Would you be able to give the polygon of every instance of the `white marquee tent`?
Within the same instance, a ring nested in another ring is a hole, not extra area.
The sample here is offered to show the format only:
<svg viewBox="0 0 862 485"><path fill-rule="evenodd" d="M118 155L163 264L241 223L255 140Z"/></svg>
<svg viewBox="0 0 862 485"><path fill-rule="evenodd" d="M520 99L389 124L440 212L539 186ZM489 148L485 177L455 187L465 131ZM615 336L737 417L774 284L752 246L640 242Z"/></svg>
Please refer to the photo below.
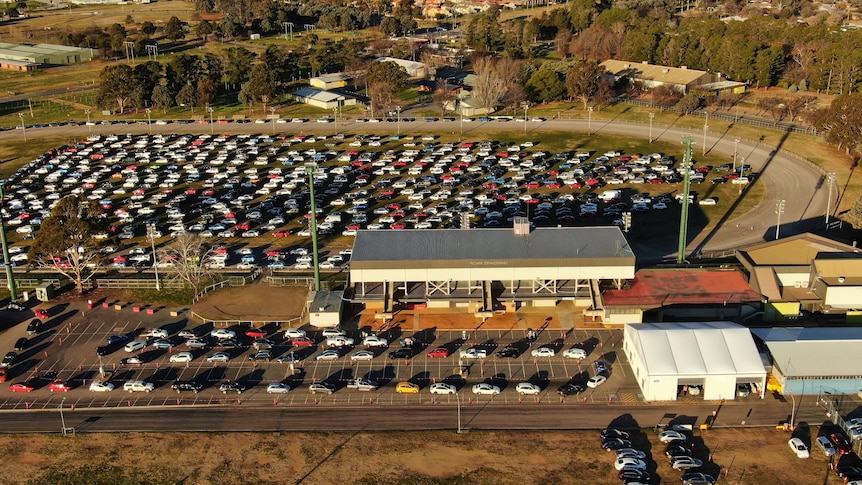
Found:
<svg viewBox="0 0 862 485"><path fill-rule="evenodd" d="M634 324L626 325L624 331L624 351L630 362L645 400L652 401L676 400L682 386L703 386L703 400L735 399L737 384L746 383L755 384L761 391L765 388L766 372L749 329L733 322L714 322L679 322Z"/></svg>

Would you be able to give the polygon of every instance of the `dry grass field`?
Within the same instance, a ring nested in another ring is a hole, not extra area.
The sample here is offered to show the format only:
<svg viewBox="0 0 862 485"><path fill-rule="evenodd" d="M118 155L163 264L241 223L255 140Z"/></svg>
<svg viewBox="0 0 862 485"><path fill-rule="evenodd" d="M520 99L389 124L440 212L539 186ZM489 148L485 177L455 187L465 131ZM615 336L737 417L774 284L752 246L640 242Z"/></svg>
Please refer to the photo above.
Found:
<svg viewBox="0 0 862 485"><path fill-rule="evenodd" d="M0 436L0 445L4 451L4 482L11 484L185 484L359 484L574 484L607 485L620 483L612 467L613 455L600 450L597 431L470 432L464 435L445 431L420 433L366 433L314 434L304 433L164 434L81 434L67 438L56 436ZM758 484L789 484L840 483L833 473L826 477L827 459L816 452L810 460L797 460L786 447L787 434L773 429L711 430L697 437L714 452L714 469L720 468L723 483ZM649 430L642 435L641 449L651 449L661 483L679 483L680 473L671 469L655 434ZM727 478L722 477L730 465Z"/></svg>

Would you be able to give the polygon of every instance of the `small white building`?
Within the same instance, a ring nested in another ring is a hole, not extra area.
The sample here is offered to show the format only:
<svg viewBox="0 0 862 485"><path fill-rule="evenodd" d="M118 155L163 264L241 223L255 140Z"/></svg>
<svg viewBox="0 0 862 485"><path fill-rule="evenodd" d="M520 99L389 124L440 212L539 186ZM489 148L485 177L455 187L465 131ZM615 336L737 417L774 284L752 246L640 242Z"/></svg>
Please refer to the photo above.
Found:
<svg viewBox="0 0 862 485"><path fill-rule="evenodd" d="M375 62L392 62L404 69L410 78L423 78L428 76L427 67L424 63L402 59L391 57L378 57Z"/></svg>
<svg viewBox="0 0 862 485"><path fill-rule="evenodd" d="M313 291L309 293L307 302L309 318L309 323L314 326L320 328L328 328L337 327L340 323L343 304L343 292L339 291Z"/></svg>
<svg viewBox="0 0 862 485"><path fill-rule="evenodd" d="M752 384L762 397L766 384L766 370L749 329L731 322L709 322L627 324L624 329L624 350L646 401L672 401L677 399L687 386L702 386L703 400L734 400L737 384Z"/></svg>
<svg viewBox="0 0 862 485"><path fill-rule="evenodd" d="M356 98L340 93L307 87L301 88L291 93L291 97L296 101L323 109L331 110L337 107L351 106L356 104Z"/></svg>

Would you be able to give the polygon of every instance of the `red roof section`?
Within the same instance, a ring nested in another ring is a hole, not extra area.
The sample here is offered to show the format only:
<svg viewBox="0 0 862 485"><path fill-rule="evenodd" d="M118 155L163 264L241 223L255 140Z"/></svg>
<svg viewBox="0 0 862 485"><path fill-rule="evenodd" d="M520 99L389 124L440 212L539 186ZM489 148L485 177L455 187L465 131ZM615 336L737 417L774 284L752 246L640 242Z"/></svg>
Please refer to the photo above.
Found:
<svg viewBox="0 0 862 485"><path fill-rule="evenodd" d="M741 273L735 270L651 270L639 270L627 289L605 291L602 296L605 306L657 307L675 304L735 304L761 300L761 295L752 289Z"/></svg>

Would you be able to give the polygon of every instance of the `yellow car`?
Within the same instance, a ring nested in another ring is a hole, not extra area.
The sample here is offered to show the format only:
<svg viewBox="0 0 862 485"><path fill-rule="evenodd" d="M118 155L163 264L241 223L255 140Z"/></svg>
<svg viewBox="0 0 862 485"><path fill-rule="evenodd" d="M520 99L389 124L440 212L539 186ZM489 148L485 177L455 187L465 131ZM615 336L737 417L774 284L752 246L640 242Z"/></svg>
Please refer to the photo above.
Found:
<svg viewBox="0 0 862 485"><path fill-rule="evenodd" d="M410 394L419 393L420 389L418 385L408 382L399 382L396 388L396 393L405 393Z"/></svg>

